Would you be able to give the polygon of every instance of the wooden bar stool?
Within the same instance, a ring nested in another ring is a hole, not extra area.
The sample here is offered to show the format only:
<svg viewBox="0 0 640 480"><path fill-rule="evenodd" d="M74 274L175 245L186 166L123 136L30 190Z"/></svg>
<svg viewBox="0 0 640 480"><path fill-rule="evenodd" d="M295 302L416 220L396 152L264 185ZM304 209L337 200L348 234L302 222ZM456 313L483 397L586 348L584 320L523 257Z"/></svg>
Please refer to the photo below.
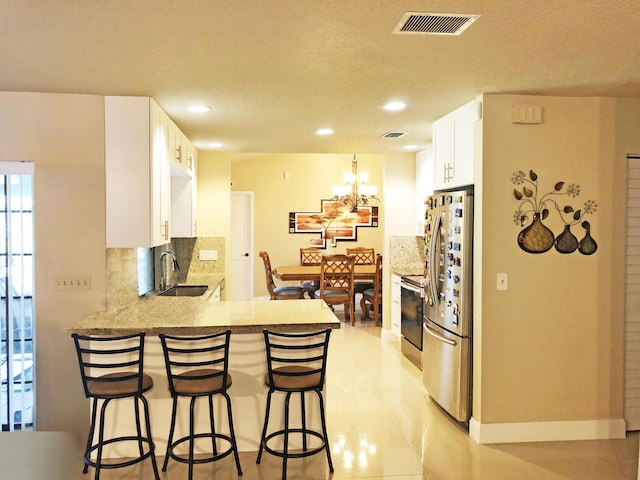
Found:
<svg viewBox="0 0 640 480"><path fill-rule="evenodd" d="M194 464L213 462L223 458L232 453L234 454L238 475L242 475L233 423L231 403L227 390L232 385L232 378L228 371L228 357L230 334L232 333L228 330L221 333L195 337L159 335L162 344L169 386L173 402L171 421L166 453L162 471L166 472L169 458L188 464L188 479L192 480ZM189 427L189 434L178 439L173 440L179 396L190 398ZM218 433L215 429L213 399L214 395L222 395L226 400L229 434ZM196 398L207 397L210 423L210 433L195 433L195 406ZM211 440L212 453L204 458L194 458L194 445L197 438L207 438ZM188 441L188 458L175 453L176 447ZM219 450L217 442L226 445L225 450Z"/></svg>
<svg viewBox="0 0 640 480"><path fill-rule="evenodd" d="M144 331L134 335L109 336L82 336L78 334L71 335L75 344L85 396L92 399L92 411L88 438L84 455L84 464L83 473L87 473L89 465L95 468L95 479L99 480L101 469L110 469L129 466L142 461L147 458L151 459L155 480L159 479L152 438L147 399L142 395L153 387L153 379L143 372L144 340L145 336ZM136 435L125 435L104 439L105 415L107 407L111 401L120 399L133 399L135 412ZM119 461L103 461L103 450L105 446L121 442L137 442L139 454L136 458ZM146 434L142 434L140 419L139 400L143 406ZM98 422L98 441L94 443L95 428L99 401L102 401ZM91 459L94 450L97 455L96 460Z"/></svg>
<svg viewBox="0 0 640 480"><path fill-rule="evenodd" d="M286 480L288 458L298 458L310 456L325 450L329 466L330 472L334 471L330 453L329 443L326 426L324 405L322 392L324 385L330 328L319 332L303 333L278 333L264 330L267 361L267 373L265 377L265 383L268 388L268 392L264 424L256 463L260 463L263 450L273 455L283 458L282 480ZM273 392L285 392L284 413L284 428L267 434ZM318 399L321 424L321 431L313 430L307 426L305 406L305 392L314 392ZM290 398L293 393L300 393L301 417L301 428L290 427ZM290 447L290 437L297 434L301 436L302 451L291 452ZM269 445L270 441L277 438L282 438L282 450L277 450ZM309 446L308 439L320 439L319 445Z"/></svg>

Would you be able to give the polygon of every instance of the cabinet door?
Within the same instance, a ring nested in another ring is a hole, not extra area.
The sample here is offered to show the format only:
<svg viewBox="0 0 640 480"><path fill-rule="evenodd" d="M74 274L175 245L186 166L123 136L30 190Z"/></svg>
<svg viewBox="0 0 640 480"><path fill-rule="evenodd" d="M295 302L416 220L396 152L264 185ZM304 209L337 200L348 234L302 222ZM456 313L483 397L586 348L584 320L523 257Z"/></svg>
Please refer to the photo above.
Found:
<svg viewBox="0 0 640 480"><path fill-rule="evenodd" d="M453 162L455 166L453 185L455 187L474 184L474 131L476 119L476 102L474 101L465 105L459 109L453 120L454 121Z"/></svg>
<svg viewBox="0 0 640 480"><path fill-rule="evenodd" d="M391 298L392 303L391 306L391 331L399 340L401 337L401 303L400 305L401 298L401 280L400 276L394 274L392 275Z"/></svg>
<svg viewBox="0 0 640 480"><path fill-rule="evenodd" d="M186 148L183 150L184 158L184 167L189 169L185 171L172 164L171 187L171 233L173 237L192 238L197 235L197 178L195 172L195 164L196 160L195 149L187 139L183 145Z"/></svg>
<svg viewBox="0 0 640 480"><path fill-rule="evenodd" d="M154 222L151 203L153 196L152 182L153 174L151 160L152 153L151 148L150 99L142 97L105 97L105 161L106 183L106 224L107 248L154 247L150 232Z"/></svg>
<svg viewBox="0 0 640 480"><path fill-rule="evenodd" d="M433 123L433 140L435 171L434 190L448 189L474 184L474 154L475 126L477 111L477 101L472 101L453 111Z"/></svg>
<svg viewBox="0 0 640 480"><path fill-rule="evenodd" d="M437 190L450 188L450 183L455 169L453 153L453 123L451 118L447 116L433 123L433 143L435 168L434 189Z"/></svg>
<svg viewBox="0 0 640 480"><path fill-rule="evenodd" d="M152 100L151 116L152 136L150 140L152 145L151 174L151 205L152 217L151 234L153 246L169 243L171 236L171 225L170 221L171 209L171 185L169 152L171 121L168 116L164 113L156 102Z"/></svg>

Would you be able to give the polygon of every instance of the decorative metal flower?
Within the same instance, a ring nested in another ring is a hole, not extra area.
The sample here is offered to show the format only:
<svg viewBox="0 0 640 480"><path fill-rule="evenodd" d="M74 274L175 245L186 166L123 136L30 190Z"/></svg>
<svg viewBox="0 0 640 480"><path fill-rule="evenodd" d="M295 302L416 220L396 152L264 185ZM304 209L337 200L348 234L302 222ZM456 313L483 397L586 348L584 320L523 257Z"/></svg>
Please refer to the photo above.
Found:
<svg viewBox="0 0 640 480"><path fill-rule="evenodd" d="M528 176L522 171L514 172L511 180L514 185L523 185L522 189L514 189L515 199L521 202L514 215L514 223L522 227L530 221L529 215L537 213L543 221L549 214L549 208L554 208L565 225L574 225L580 222L585 214L594 214L598 204L592 200L585 202L583 209L576 210L570 205L559 206L558 197L563 196L574 198L580 196L580 188L578 184L572 183L565 189L565 182L557 182L552 190L539 197L538 184L538 175L531 169Z"/></svg>

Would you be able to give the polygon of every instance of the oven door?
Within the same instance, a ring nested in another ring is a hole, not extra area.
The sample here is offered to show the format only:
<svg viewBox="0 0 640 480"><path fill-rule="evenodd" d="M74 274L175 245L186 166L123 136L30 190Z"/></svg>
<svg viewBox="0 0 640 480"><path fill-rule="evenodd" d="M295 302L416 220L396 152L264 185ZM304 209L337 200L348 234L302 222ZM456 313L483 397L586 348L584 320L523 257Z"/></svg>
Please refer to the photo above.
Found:
<svg viewBox="0 0 640 480"><path fill-rule="evenodd" d="M422 351L423 299L423 289L414 285L407 283L401 281L401 336L419 351Z"/></svg>

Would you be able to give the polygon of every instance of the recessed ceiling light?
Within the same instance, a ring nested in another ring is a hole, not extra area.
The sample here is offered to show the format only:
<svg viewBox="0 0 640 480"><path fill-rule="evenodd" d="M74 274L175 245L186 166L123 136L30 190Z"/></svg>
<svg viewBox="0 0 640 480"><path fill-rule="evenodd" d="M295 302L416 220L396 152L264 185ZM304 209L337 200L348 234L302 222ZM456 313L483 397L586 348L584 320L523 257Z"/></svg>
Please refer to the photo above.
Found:
<svg viewBox="0 0 640 480"><path fill-rule="evenodd" d="M193 113L203 113L208 111L211 110L211 107L204 105L194 105L188 107L188 110Z"/></svg>
<svg viewBox="0 0 640 480"><path fill-rule="evenodd" d="M209 147L214 148L219 148L223 146L223 144L219 142L211 142L213 143L209 143Z"/></svg>
<svg viewBox="0 0 640 480"><path fill-rule="evenodd" d="M414 150L418 149L418 146L416 145L406 145L402 148L406 150Z"/></svg>
<svg viewBox="0 0 640 480"><path fill-rule="evenodd" d="M332 129L328 128L321 128L316 131L317 136L318 135L320 135L324 136L333 134L334 132Z"/></svg>
<svg viewBox="0 0 640 480"><path fill-rule="evenodd" d="M384 110L389 111L400 111L406 108L406 103L399 101L393 101L386 103L383 107Z"/></svg>

